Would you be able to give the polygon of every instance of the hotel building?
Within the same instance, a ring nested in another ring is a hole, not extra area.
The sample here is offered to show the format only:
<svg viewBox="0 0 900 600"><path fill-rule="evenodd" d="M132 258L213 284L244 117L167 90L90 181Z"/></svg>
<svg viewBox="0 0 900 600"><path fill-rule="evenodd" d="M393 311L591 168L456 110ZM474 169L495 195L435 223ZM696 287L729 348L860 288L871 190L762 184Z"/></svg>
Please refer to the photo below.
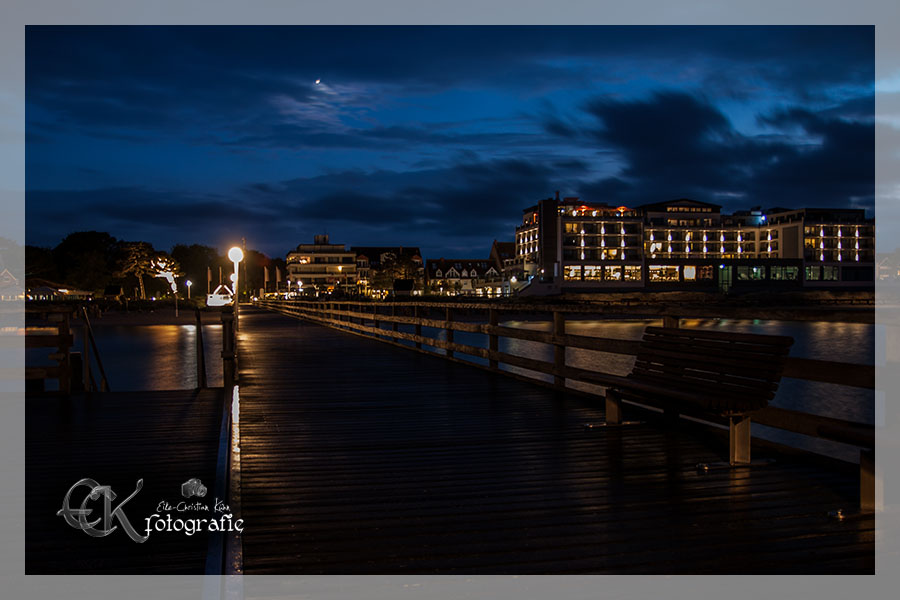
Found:
<svg viewBox="0 0 900 600"><path fill-rule="evenodd" d="M315 290L319 292L330 292L341 288L346 292L355 292L357 285L357 253L349 250L342 244L330 244L328 235L315 235L313 244L301 244L293 251L287 254L286 265L289 289Z"/></svg>
<svg viewBox="0 0 900 600"><path fill-rule="evenodd" d="M872 287L874 279L874 219L867 219L862 209L752 209L725 216L718 205L687 199L631 207L582 202L578 197L559 200L558 196L526 209L515 236L517 265L532 288L526 293L547 293L601 289L716 289L723 291L767 287Z"/></svg>

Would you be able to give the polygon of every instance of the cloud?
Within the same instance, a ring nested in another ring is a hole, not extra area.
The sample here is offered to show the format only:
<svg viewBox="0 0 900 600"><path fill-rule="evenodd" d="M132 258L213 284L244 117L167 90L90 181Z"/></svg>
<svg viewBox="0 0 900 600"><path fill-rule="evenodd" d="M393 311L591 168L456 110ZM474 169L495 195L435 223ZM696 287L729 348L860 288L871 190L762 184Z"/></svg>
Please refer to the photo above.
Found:
<svg viewBox="0 0 900 600"><path fill-rule="evenodd" d="M599 121L592 133L598 144L610 146L622 155L626 164L618 175L583 183L579 190L586 196L598 200L636 204L686 196L723 204L728 210L752 205L775 206L829 206L868 205L874 193L874 126L869 112L867 120L856 121L835 116L865 114L861 109L872 99L862 98L847 103L839 110L830 109L819 113L797 107L781 109L759 117L760 122L772 127L782 135L753 137L739 133L720 110L704 99L677 92L659 92L644 100L626 101L598 99L587 104L584 110ZM795 135L797 131L806 142L799 144L789 142Z"/></svg>

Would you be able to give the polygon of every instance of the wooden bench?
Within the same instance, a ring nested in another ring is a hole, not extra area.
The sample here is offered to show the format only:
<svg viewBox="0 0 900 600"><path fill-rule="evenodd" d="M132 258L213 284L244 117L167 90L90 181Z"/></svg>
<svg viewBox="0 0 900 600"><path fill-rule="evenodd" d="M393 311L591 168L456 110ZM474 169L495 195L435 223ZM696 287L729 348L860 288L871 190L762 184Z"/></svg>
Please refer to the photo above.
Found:
<svg viewBox="0 0 900 600"><path fill-rule="evenodd" d="M609 425L622 424L622 400L628 400L663 408L669 418L682 414L727 418L729 425L729 464L734 465L750 464L750 414L766 406L774 397L780 381L785 360L793 341L792 337L736 333L695 329L646 327L632 372L626 377L599 374L591 381L606 387L606 420Z"/></svg>

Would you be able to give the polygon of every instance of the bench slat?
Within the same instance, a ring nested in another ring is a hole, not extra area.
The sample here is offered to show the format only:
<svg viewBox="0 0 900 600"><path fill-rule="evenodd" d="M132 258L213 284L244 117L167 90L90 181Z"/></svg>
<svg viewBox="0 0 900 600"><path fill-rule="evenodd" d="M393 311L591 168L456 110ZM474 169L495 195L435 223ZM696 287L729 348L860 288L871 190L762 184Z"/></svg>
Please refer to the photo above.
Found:
<svg viewBox="0 0 900 600"><path fill-rule="evenodd" d="M784 363L794 339L784 336L770 336L692 329L646 327L632 371L623 381L609 378L595 382L616 390L617 394L625 398L670 404L674 402L705 409L720 415L740 414L764 408L774 397L784 369Z"/></svg>

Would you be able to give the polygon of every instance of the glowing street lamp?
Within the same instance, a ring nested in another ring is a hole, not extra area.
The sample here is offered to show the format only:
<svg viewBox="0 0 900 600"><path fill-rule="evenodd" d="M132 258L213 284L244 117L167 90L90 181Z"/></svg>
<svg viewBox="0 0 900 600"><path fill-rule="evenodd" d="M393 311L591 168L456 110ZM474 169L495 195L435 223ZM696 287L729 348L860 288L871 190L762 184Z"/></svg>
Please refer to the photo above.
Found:
<svg viewBox="0 0 900 600"><path fill-rule="evenodd" d="M238 328L239 296L239 264L244 256L242 248L234 246L228 252L228 257L233 263L234 267L234 271L231 276L231 280L233 283L234 305L234 310L235 322L234 320L235 332Z"/></svg>
<svg viewBox="0 0 900 600"><path fill-rule="evenodd" d="M235 246L230 249L228 253L228 258L233 262L234 268L234 273L231 279L234 284L233 291L237 299L238 295L238 280L239 264L242 260L244 256L241 248Z"/></svg>
<svg viewBox="0 0 900 600"><path fill-rule="evenodd" d="M185 283L186 287L187 285L188 293L188 298L190 301L191 295L191 291L192 281L188 280Z"/></svg>

